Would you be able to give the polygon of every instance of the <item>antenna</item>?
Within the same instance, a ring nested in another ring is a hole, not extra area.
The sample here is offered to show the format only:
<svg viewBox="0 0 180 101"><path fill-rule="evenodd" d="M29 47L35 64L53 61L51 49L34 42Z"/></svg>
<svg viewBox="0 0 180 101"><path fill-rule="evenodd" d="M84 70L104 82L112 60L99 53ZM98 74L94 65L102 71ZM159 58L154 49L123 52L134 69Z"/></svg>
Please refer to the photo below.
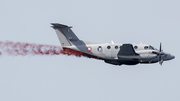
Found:
<svg viewBox="0 0 180 101"><path fill-rule="evenodd" d="M115 44L113 43L115 42L111 41L112 44Z"/></svg>

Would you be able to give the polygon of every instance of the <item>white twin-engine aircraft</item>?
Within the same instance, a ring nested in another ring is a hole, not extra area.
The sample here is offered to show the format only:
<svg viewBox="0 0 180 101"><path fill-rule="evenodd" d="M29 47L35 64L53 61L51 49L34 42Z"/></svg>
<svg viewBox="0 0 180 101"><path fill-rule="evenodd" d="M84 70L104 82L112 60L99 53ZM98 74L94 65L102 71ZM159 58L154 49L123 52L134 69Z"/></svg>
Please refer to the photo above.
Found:
<svg viewBox="0 0 180 101"><path fill-rule="evenodd" d="M73 32L71 29L73 27L70 27L66 25L56 23L52 23L53 26L52 26L55 30L60 41L62 47L66 52L66 50L70 50L80 52L89 57L91 57L103 60L107 63L115 65L123 65L121 64L130 65L135 65L141 63L149 64L151 63L155 63L159 62L161 66L164 60L165 61L170 60L176 58L173 55L163 52L161 48L161 42L160 45L160 49L158 50L152 46L151 45L143 44L132 44L128 43L124 44L114 44L112 41L112 44L101 44L83 41L78 38Z"/></svg>

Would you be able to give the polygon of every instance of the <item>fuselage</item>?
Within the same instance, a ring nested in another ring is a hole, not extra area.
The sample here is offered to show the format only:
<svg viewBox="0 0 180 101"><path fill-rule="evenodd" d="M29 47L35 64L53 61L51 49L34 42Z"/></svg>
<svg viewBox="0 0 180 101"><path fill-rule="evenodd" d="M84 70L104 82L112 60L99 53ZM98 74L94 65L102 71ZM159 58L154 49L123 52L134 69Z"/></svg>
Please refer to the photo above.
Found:
<svg viewBox="0 0 180 101"><path fill-rule="evenodd" d="M118 55L119 51L120 51L123 44L111 44L105 43L107 44L93 44L79 45L67 46L64 48L68 48L76 51L83 52L83 53L91 55L95 57L103 59L106 63L108 63L116 65L120 65L124 64L129 65L134 65L140 63L155 63L159 61L159 56L158 56L152 52L158 52L158 50L150 45L144 44L132 44L134 51L139 55L130 55L128 56ZM167 53L166 53L161 57L165 60L164 61L173 59L175 57Z"/></svg>

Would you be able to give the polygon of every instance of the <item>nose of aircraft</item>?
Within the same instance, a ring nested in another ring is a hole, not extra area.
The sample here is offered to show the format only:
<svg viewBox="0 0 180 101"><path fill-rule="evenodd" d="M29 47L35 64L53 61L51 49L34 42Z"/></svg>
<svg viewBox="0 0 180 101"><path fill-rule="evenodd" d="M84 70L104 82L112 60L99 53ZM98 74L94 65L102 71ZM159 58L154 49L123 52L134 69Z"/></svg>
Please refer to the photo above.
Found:
<svg viewBox="0 0 180 101"><path fill-rule="evenodd" d="M170 60L175 58L175 56L171 55L170 58Z"/></svg>
<svg viewBox="0 0 180 101"><path fill-rule="evenodd" d="M175 58L175 56L174 55L166 54L164 58L164 60L171 60Z"/></svg>

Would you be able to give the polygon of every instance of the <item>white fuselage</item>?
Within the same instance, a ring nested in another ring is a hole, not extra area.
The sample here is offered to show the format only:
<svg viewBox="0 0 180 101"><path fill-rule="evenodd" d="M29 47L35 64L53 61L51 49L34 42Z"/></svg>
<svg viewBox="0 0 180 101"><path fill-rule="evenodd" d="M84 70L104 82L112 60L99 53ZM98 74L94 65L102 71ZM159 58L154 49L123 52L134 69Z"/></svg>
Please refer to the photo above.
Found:
<svg viewBox="0 0 180 101"><path fill-rule="evenodd" d="M118 54L121 49L122 44L85 44L87 45L70 46L66 46L66 48L68 48L85 53L91 55L104 59L109 60L115 60L122 61L127 60L131 61L136 60L140 62L138 63L154 63L158 62L159 58L157 55L152 53L154 51L158 52L158 50L149 45L145 44L132 44L133 47L136 53L140 55L132 56L118 56ZM163 60L168 60L174 57L170 57L170 54L165 54L167 55L161 56L165 59ZM169 59L167 58L169 55Z"/></svg>

